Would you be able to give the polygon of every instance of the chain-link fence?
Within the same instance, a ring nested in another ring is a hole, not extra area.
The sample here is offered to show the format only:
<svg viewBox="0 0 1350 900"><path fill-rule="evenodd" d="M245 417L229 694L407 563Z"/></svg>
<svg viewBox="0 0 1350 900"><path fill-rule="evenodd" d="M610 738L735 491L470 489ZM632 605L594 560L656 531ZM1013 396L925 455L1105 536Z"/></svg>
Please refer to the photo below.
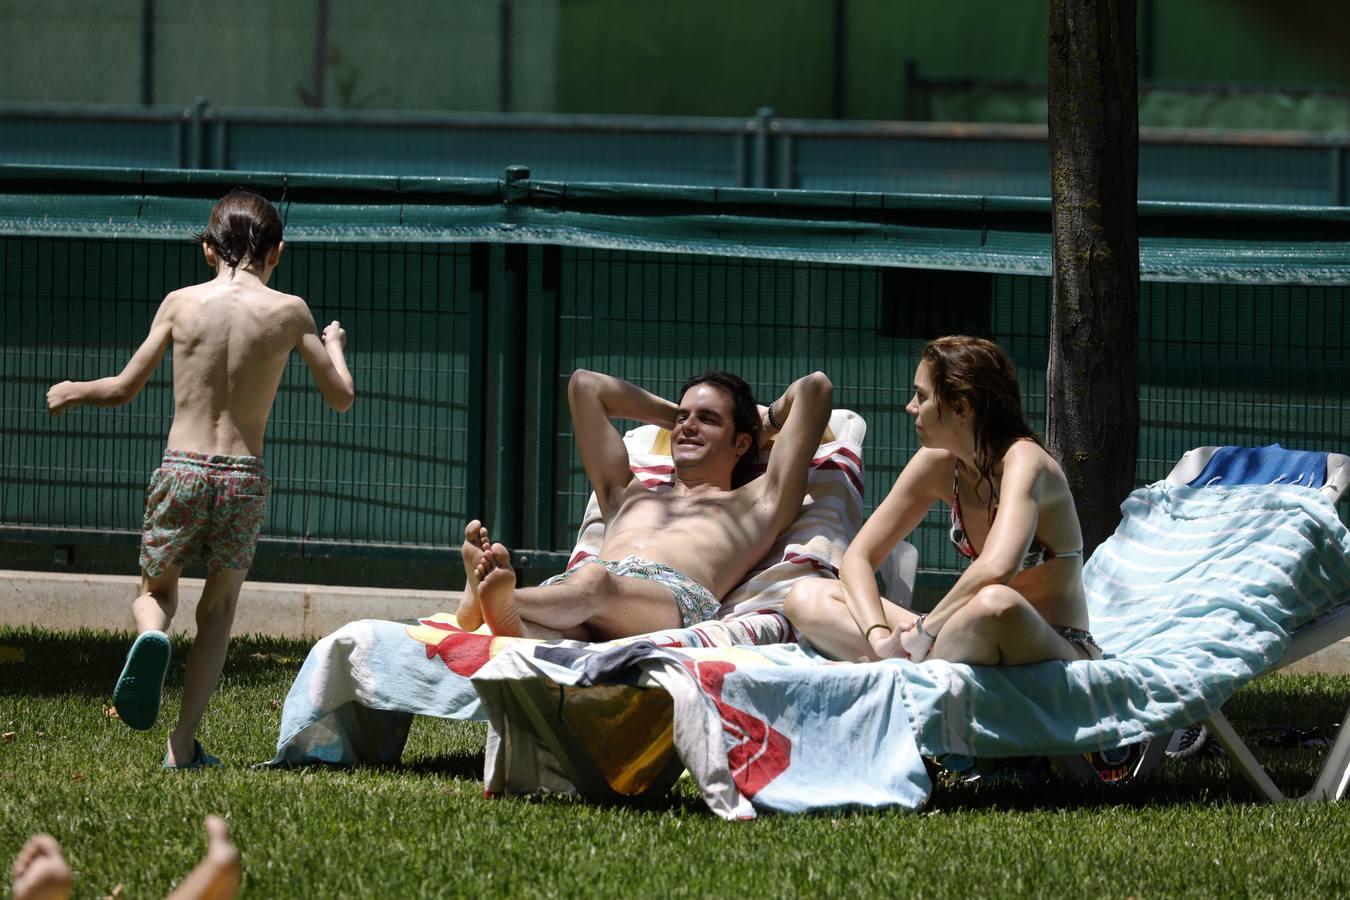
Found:
<svg viewBox="0 0 1350 900"><path fill-rule="evenodd" d="M111 0L97 5L86 0L54 0L39 4L14 0L0 0L0 100L39 103L67 102L109 104L183 105L204 94L220 105L265 108L380 109L444 109L474 111L552 110L558 0L407 0L378 4L349 0L312 0L304 3L250 0L225 5L204 0Z"/></svg>

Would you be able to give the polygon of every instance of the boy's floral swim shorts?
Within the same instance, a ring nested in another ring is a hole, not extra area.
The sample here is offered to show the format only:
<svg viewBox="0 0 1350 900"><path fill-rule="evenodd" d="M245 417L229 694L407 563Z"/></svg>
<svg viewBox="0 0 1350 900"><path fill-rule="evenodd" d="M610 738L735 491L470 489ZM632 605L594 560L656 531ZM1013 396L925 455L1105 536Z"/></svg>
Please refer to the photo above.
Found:
<svg viewBox="0 0 1350 900"><path fill-rule="evenodd" d="M153 473L147 490L140 561L143 571L151 577L160 577L167 566L181 566L198 559L205 560L209 575L224 569L247 569L251 566L270 491L270 480L264 475L262 461L258 457L213 455L171 449L166 450L161 466Z"/></svg>

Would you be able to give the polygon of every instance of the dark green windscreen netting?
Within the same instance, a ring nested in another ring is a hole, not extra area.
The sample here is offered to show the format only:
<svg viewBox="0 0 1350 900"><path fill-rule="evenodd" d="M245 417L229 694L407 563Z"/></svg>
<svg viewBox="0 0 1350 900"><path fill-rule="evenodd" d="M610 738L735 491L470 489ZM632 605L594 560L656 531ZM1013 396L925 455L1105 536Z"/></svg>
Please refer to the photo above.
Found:
<svg viewBox="0 0 1350 900"><path fill-rule="evenodd" d="M984 332L1008 348L1020 366L1025 407L1032 424L1043 424L1050 281L1039 275L745 257L729 252L660 252L567 244L509 245L510 229L499 226L501 242L478 230L473 243L436 239L378 241L295 230L273 285L306 297L318 321L343 320L359 399L345 416L328 411L298 356L288 366L269 427L266 460L275 488L264 535L275 545L368 554L456 546L466 518L494 515L510 487L519 491L518 547L568 550L589 489L576 454L566 403L566 379L577 366L606 371L670 396L687 376L713 367L737 371L768 401L799 375L820 368L834 380L837 404L866 418L866 508L875 507L917 445L904 408L923 341L945 332ZM152 238L153 219L139 213L140 236L113 236L93 226L62 224L34 209L47 234L0 233L0 283L5 305L0 351L0 534L131 535L139 530L144 485L160 457L171 414L169 361L128 409L79 408L53 420L45 412L44 391L53 381L114 375L144 336L161 296L209 274L190 241ZM1347 287L1337 283L1288 285L1194 283L1146 281L1141 286L1139 483L1158 479L1191 446L1266 443L1344 451L1350 423ZM923 568L952 571L956 562L937 510L914 535ZM707 218L660 218L646 237L712 246ZM123 197L22 199L0 197L0 214L23 207L136 205ZM289 210L291 225L354 217L353 205L312 203ZM459 212L481 222L514 210L464 206ZM823 241L840 240L837 221L822 229ZM581 213L588 224L602 220L593 207ZM1184 268L1186 254L1171 248L1172 261ZM1222 256L1197 235L1212 260ZM166 208L189 201L158 198Z"/></svg>

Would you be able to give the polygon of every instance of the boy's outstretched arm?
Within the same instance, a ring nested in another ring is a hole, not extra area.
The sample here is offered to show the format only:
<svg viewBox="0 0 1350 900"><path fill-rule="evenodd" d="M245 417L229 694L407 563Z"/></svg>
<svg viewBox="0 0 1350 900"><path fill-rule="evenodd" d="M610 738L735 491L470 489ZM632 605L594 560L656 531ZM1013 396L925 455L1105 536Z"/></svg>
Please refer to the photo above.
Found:
<svg viewBox="0 0 1350 900"><path fill-rule="evenodd" d="M74 405L91 405L103 407L113 407L127 404L137 396L160 363L172 340L171 318L168 312L171 295L162 302L148 334L119 375L83 382L64 381L54 385L47 391L47 404L50 413L55 417Z"/></svg>
<svg viewBox="0 0 1350 900"><path fill-rule="evenodd" d="M346 363L344 353L346 333L337 320L332 321L324 330L320 339L311 314L306 312L307 323L298 343L300 353L328 405L338 412L346 412L354 403L354 382Z"/></svg>

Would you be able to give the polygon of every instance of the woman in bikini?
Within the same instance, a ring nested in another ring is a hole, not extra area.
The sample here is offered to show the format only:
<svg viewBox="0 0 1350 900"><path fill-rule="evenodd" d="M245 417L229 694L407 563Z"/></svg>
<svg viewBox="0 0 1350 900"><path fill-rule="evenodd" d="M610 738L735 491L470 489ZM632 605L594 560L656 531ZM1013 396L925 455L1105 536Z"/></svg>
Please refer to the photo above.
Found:
<svg viewBox="0 0 1350 900"><path fill-rule="evenodd" d="M980 665L1018 665L1050 660L1098 659L1102 653L1090 634L1082 579L1082 537L1073 499L1063 471L1024 420L1015 366L1004 350L982 338L955 336L936 339L923 348L907 412L913 417L921 447L845 553L838 582L811 578L792 589L785 609L794 626L822 653L840 660L873 660L898 657L920 661L929 657ZM898 542L910 533L938 500L950 507L950 537L959 552L972 562L929 614L919 616L881 598L873 574Z"/></svg>

